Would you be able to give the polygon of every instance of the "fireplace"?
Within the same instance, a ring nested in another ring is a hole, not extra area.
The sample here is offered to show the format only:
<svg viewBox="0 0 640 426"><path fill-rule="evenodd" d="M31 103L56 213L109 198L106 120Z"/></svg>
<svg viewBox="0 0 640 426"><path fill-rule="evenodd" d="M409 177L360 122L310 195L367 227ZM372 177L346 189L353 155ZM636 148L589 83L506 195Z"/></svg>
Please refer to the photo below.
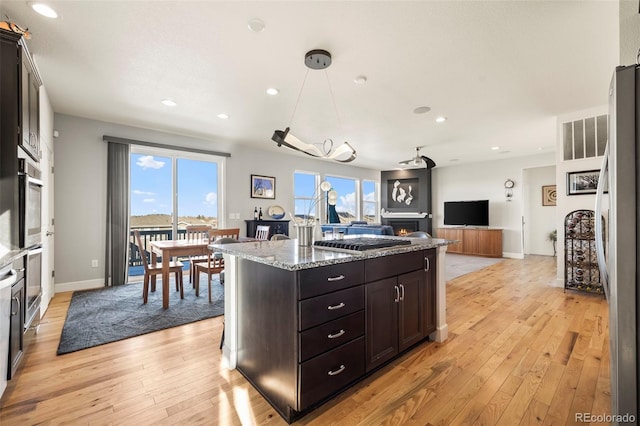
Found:
<svg viewBox="0 0 640 426"><path fill-rule="evenodd" d="M424 231L432 235L431 182L431 169L410 169L386 171L381 171L381 224L392 226L396 236L416 231Z"/></svg>
<svg viewBox="0 0 640 426"><path fill-rule="evenodd" d="M399 236L403 236L409 233L420 230L420 224L418 220L409 221L404 219L402 220L391 219L387 219L388 223L393 229L394 235Z"/></svg>

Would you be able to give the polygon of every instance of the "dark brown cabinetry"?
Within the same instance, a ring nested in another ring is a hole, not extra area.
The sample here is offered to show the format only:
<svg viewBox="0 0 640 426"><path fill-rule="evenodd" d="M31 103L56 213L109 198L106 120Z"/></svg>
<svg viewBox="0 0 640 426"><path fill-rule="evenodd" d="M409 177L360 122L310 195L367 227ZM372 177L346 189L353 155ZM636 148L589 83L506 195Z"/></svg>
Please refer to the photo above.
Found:
<svg viewBox="0 0 640 426"><path fill-rule="evenodd" d="M20 87L19 83L20 73L20 50L18 46L21 37L11 32L0 30L0 212L4 212L0 216L0 246L16 250L19 246L18 221L19 200L18 165L17 156L20 134Z"/></svg>
<svg viewBox="0 0 640 426"><path fill-rule="evenodd" d="M20 44L22 49L20 81L21 91L21 138L20 143L25 152L31 156L35 161L39 161L41 156L39 133L39 88L41 83L23 39Z"/></svg>
<svg viewBox="0 0 640 426"><path fill-rule="evenodd" d="M289 220L245 220L246 224L246 237L254 237L256 233L257 226L269 226L270 228L268 238L270 238L275 234L280 234L289 235Z"/></svg>
<svg viewBox="0 0 640 426"><path fill-rule="evenodd" d="M366 325L366 370L370 371L390 360L403 351L424 339L426 322L425 315L428 309L426 299L427 263L426 252L421 251L371 260L377 263L370 265L367 260L367 281L365 297ZM370 282L368 281L382 277L386 278Z"/></svg>
<svg viewBox="0 0 640 426"><path fill-rule="evenodd" d="M290 271L240 258L238 267L237 308L238 329L237 368L287 421L291 421L362 378L368 373L424 339L435 329L435 250L431 249L294 271Z"/></svg>
<svg viewBox="0 0 640 426"><path fill-rule="evenodd" d="M436 325L437 320L436 315L437 296L436 265L436 254L435 250L425 250L425 270L424 295L424 331L426 336L436 331L437 326Z"/></svg>

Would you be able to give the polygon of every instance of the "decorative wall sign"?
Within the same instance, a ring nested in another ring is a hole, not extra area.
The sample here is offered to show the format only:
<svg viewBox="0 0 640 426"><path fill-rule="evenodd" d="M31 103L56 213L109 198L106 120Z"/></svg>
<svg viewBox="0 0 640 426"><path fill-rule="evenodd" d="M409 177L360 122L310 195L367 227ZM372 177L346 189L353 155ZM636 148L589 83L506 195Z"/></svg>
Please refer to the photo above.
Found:
<svg viewBox="0 0 640 426"><path fill-rule="evenodd" d="M396 180L387 180L388 194L388 208L399 207L405 207L415 205L419 202L419 179L396 179Z"/></svg>
<svg viewBox="0 0 640 426"><path fill-rule="evenodd" d="M251 198L275 199L275 177L262 176L258 175L251 175Z"/></svg>
<svg viewBox="0 0 640 426"><path fill-rule="evenodd" d="M556 206L557 195L556 190L556 185L549 185L545 186L542 186L542 206Z"/></svg>

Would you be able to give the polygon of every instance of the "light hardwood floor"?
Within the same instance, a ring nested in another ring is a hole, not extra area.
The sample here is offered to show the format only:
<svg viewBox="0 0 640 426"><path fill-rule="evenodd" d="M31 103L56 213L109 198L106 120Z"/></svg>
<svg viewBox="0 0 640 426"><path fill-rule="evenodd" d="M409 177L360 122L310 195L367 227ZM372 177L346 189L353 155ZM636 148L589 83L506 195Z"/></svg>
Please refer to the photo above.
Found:
<svg viewBox="0 0 640 426"><path fill-rule="evenodd" d="M601 296L562 291L551 286L555 279L555 258L529 255L525 260L508 260L450 281L447 286L449 339L443 344L430 342L421 345L298 421L300 425L484 425L575 424L575 413L606 414L610 413L607 304ZM55 424L127 425L172 424L235 425L285 425L284 421L238 372L225 370L218 347L223 318L215 318L61 356L55 355L70 296L66 293L56 295L43 320L37 340L31 347L18 378L12 381L1 402L0 425Z"/></svg>

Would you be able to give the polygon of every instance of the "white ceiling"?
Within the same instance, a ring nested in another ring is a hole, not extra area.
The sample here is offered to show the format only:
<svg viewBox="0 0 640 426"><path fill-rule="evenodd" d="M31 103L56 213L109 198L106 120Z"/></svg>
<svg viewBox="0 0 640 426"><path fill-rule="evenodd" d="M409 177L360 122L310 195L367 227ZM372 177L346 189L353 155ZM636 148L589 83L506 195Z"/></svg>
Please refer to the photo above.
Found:
<svg viewBox="0 0 640 426"><path fill-rule="evenodd" d="M287 1L47 1L63 17L52 21L33 12L25 1L1 0L0 13L33 33L28 46L35 58L55 112L199 137L211 141L230 141L283 152L271 139L274 130L291 126L292 132L304 141L320 143L329 136L337 142L348 140L359 153L354 165L386 170L413 156L415 146L426 145L421 153L434 159L439 167L464 163L555 151L557 115L606 104L609 80L619 57L618 0L584 1ZM324 71L310 71L292 122L291 118L306 71L303 54L316 47L330 51L334 62L326 71L338 111L334 109ZM246 23L254 17L263 20L267 28L258 34L250 31ZM177 107L166 107L159 102L167 97L177 101ZM412 112L419 106L430 106L431 112L419 115ZM277 87L281 94L271 97L264 92L269 87ZM359 75L367 76L367 83L359 86L352 81ZM443 125L433 121L439 114L449 118ZM225 121L215 116L223 112L231 117Z"/></svg>

